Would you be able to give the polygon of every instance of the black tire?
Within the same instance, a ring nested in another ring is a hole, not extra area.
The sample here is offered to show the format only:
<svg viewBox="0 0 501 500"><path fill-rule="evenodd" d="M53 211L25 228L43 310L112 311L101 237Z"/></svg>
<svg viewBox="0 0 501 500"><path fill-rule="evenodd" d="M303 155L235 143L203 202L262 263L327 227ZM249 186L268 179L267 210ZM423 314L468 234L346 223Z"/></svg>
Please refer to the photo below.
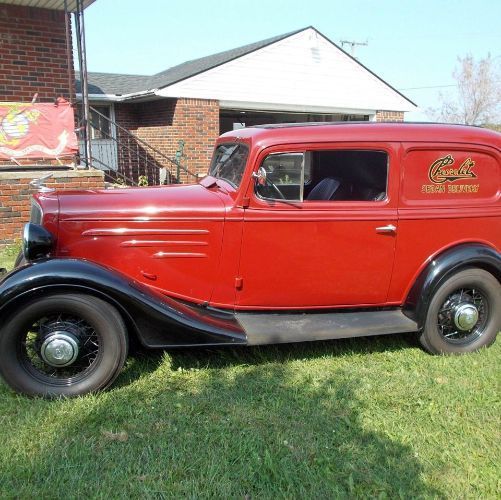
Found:
<svg viewBox="0 0 501 500"><path fill-rule="evenodd" d="M99 299L88 295L71 294L65 295L55 294L34 300L24 305L15 313L7 319L0 330L0 373L8 385L16 391L30 396L53 397L71 397L101 390L109 386L115 379L124 365L128 349L128 340L125 326L121 317L114 307ZM71 365L64 367L56 367L47 363L40 354L42 341L60 331L69 332L73 338L78 340L78 356Z"/></svg>
<svg viewBox="0 0 501 500"><path fill-rule="evenodd" d="M420 341L423 347L432 354L461 354L475 351L483 347L489 346L495 342L497 334L501 328L501 285L495 277L485 270L474 268L469 268L455 274L446 280L435 292L429 306L423 331L420 335ZM468 330L461 330L453 318L460 305L465 303L473 304L478 311L478 318L473 327Z"/></svg>

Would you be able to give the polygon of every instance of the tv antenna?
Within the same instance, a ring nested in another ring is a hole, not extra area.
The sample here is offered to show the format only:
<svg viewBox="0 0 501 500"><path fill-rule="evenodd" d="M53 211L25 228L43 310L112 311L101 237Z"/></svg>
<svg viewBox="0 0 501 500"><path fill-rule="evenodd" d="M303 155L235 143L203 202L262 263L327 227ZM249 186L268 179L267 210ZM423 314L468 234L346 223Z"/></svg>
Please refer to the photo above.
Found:
<svg viewBox="0 0 501 500"><path fill-rule="evenodd" d="M355 54L357 45L358 46L368 46L368 39L364 42L359 42L347 40L340 40L341 46L344 50L344 46L347 45L350 47L350 55L354 58L356 58Z"/></svg>

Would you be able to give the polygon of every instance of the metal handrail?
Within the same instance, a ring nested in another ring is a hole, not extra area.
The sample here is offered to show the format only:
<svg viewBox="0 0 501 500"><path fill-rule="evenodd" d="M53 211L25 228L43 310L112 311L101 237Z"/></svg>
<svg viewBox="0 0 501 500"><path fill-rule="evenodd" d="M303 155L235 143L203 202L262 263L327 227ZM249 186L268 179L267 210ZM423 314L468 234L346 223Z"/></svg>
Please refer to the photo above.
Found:
<svg viewBox="0 0 501 500"><path fill-rule="evenodd" d="M107 169L105 176L106 174L109 178L113 178L114 175L118 178L122 179L125 183L131 186L136 186L134 187L140 186L134 180L128 177L124 174L118 171L114 170L111 170ZM92 158L92 162L93 164L97 163L101 165L102 165L101 171L102 169L103 171L106 167L110 167L97 158L93 157ZM109 173L113 171L113 174Z"/></svg>
<svg viewBox="0 0 501 500"><path fill-rule="evenodd" d="M110 124L110 131L114 127L128 137L131 138L142 146L143 146L145 150L149 150L153 152L162 159L188 175L198 179L198 175L184 166L177 160L169 157L159 150L137 136L122 126L92 107L89 108L95 113ZM115 141L118 144L126 149L130 152L134 152L131 147L124 144L119 144L118 137L114 137L111 133L108 138ZM155 164L152 165L159 170L166 167L159 167ZM173 177L172 173L169 168L169 178ZM146 162L148 160L145 156Z"/></svg>

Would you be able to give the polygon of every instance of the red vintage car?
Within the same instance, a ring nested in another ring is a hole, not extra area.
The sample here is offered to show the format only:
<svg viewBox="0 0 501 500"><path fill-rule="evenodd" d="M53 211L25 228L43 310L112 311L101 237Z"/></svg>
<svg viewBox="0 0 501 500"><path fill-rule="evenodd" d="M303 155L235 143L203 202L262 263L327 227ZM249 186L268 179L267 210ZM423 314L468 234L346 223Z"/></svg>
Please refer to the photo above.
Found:
<svg viewBox="0 0 501 500"><path fill-rule="evenodd" d="M34 196L31 221L24 229L24 261L0 283L0 372L8 384L18 392L41 396L78 395L108 387L119 373L127 356L128 339L134 337L145 347L170 348L181 346L251 345L409 332L418 336L426 351L438 354L470 352L493 343L501 325L501 209L500 198L501 134L473 127L415 124L344 123L259 126L230 132L218 138L208 175L197 184L101 191L41 192Z"/></svg>

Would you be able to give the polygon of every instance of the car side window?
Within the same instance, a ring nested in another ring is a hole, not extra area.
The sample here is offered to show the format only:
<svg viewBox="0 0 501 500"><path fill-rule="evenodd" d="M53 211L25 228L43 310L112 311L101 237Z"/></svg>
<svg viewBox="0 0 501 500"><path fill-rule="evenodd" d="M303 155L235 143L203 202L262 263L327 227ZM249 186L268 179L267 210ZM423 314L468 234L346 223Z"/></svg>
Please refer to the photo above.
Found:
<svg viewBox="0 0 501 500"><path fill-rule="evenodd" d="M387 193L388 165L388 153L380 151L356 150L328 150L312 152L312 181L309 186L305 186L303 199L307 202L322 201L382 201L386 199Z"/></svg>
<svg viewBox="0 0 501 500"><path fill-rule="evenodd" d="M382 151L362 150L317 150L313 151L274 153L267 156L261 165L263 171L256 184L256 192L259 197L270 200L281 200L310 202L327 201L385 201L387 194L388 166L388 154Z"/></svg>

